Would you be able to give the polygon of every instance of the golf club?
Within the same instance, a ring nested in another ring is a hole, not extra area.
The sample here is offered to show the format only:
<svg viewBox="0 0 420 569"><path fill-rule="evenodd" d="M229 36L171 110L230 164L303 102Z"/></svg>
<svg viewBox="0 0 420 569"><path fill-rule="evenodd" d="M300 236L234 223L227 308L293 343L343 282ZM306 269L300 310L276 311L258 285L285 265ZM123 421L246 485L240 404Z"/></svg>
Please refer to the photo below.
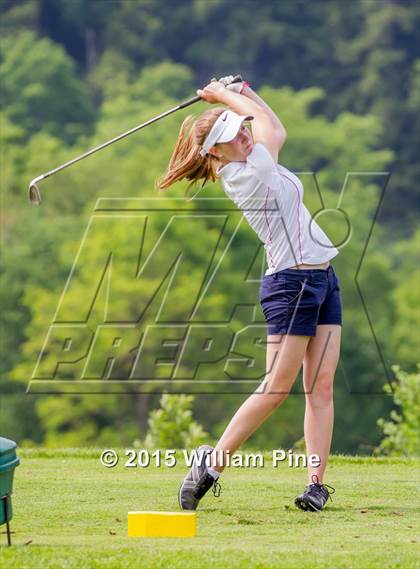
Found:
<svg viewBox="0 0 420 569"><path fill-rule="evenodd" d="M122 139L155 122L177 111L187 107L201 100L201 97L197 96L185 101L173 108L167 111L162 113L151 119L125 132L102 144L87 151L81 155L45 173L38 176L31 181L29 185L29 199L31 203L38 206L41 202L41 197L38 185L39 182L51 176L76 163ZM242 77L238 75L233 78L232 83L242 82Z"/></svg>

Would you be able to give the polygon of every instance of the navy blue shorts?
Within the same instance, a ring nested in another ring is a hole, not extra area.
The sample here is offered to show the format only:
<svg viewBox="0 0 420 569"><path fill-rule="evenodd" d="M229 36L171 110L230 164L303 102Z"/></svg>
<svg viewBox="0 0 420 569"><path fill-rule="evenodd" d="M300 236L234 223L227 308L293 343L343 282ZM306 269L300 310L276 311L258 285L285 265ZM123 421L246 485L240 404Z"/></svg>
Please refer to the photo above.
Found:
<svg viewBox="0 0 420 569"><path fill-rule="evenodd" d="M263 277L260 288L260 302L268 328L268 334L283 334L315 336L317 325L328 324L342 325L342 307L340 295L340 282L331 263L327 269L285 269Z"/></svg>

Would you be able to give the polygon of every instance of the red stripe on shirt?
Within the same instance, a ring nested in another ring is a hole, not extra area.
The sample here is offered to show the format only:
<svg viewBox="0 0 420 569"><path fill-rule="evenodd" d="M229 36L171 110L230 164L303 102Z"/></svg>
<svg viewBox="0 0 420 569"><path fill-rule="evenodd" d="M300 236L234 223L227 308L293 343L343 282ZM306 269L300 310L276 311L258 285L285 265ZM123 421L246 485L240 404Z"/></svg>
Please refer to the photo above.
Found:
<svg viewBox="0 0 420 569"><path fill-rule="evenodd" d="M267 186L267 190L265 198L264 209L265 220L267 225L268 230L268 234L270 245L272 245L272 236L271 229L269 223L266 209L267 207L267 201L270 190L270 186ZM272 267L274 269L276 268L275 265L274 261L271 254L270 250L268 249L267 251L271 261Z"/></svg>
<svg viewBox="0 0 420 569"><path fill-rule="evenodd" d="M283 176L289 180L294 186L297 192L298 196L297 208L298 230L298 235L301 263L303 263L302 251L301 242L301 237L300 216L300 195L299 190L296 184L292 179L282 172L278 173Z"/></svg>

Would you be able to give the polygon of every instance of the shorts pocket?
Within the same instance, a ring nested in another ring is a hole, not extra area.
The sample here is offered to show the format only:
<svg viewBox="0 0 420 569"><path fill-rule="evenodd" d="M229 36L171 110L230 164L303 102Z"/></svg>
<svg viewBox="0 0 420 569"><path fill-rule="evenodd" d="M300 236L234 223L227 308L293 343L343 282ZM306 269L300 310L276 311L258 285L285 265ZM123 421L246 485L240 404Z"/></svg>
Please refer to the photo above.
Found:
<svg viewBox="0 0 420 569"><path fill-rule="evenodd" d="M288 287L285 291L285 297L287 300L288 313L289 317L296 312L306 313L309 309L311 311L320 305L320 293L316 285L315 285L308 280L300 279L294 282L292 286Z"/></svg>
<svg viewBox="0 0 420 569"><path fill-rule="evenodd" d="M287 280L284 285L283 289L283 293L286 301L287 301L288 305L295 305L303 294L308 284L305 280L300 279L296 280Z"/></svg>

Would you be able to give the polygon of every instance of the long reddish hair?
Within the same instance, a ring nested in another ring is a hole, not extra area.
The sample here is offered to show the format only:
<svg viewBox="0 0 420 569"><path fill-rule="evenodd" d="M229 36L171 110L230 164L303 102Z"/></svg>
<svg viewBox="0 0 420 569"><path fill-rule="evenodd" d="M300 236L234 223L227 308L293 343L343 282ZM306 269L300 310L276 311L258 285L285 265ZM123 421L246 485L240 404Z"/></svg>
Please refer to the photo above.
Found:
<svg viewBox="0 0 420 569"><path fill-rule="evenodd" d="M188 116L182 123L175 147L167 168L167 172L157 181L156 186L160 191L164 190L176 182L185 179L192 181L187 188L187 192L198 180L203 180L202 187L209 180L216 181L216 170L219 162L217 158L209 154L203 157L200 155L200 151L207 136L217 119L226 109L223 107L214 107L209 109L197 118L192 115Z"/></svg>

